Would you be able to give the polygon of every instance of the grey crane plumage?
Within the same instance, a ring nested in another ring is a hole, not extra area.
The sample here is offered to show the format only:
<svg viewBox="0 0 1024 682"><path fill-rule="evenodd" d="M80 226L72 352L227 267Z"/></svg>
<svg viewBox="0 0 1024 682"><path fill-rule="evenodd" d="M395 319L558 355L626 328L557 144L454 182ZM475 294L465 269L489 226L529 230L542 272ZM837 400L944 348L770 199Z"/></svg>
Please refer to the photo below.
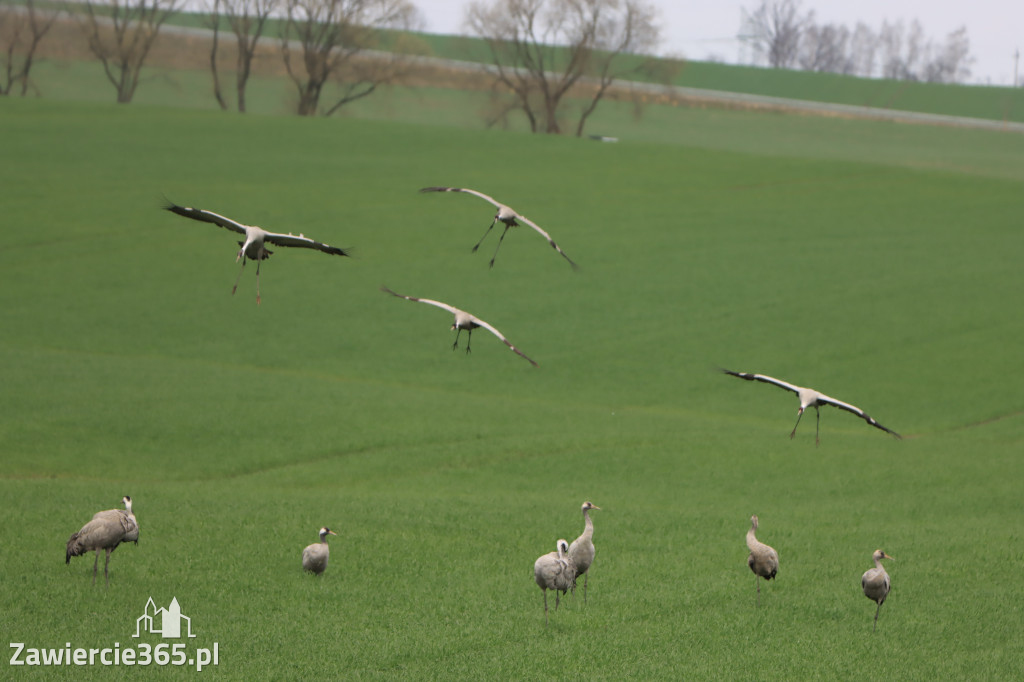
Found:
<svg viewBox="0 0 1024 682"><path fill-rule="evenodd" d="M66 544L66 564L69 564L72 557L79 556L91 551L95 551L93 584L95 584L98 568L98 558L101 550L105 550L106 555L105 566L105 577L107 586L109 586L109 561L111 553L123 542L133 542L138 543L139 531L137 520L132 510L132 501L130 496L124 496L121 501L126 505L124 510L115 509L98 512L78 531L72 534Z"/></svg>
<svg viewBox="0 0 1024 682"><path fill-rule="evenodd" d="M326 570L329 559L329 548L327 540L327 535L336 535L338 534L326 527L322 527L319 531L320 542L311 544L304 548L302 555L302 566L305 571L320 575Z"/></svg>
<svg viewBox="0 0 1024 682"><path fill-rule="evenodd" d="M589 515L589 510L600 510L600 508L586 500L581 507L586 527L579 537L570 544L568 551L569 556L574 562L576 569L576 574L573 580L573 595L576 585L576 580L581 574L584 578L584 600L587 601L587 588L589 569L594 559L596 551L593 541L593 533L594 529L593 522Z"/></svg>
<svg viewBox="0 0 1024 682"><path fill-rule="evenodd" d="M260 304L259 280L260 262L274 253L266 248L267 243L279 246L309 248L333 255L350 256L350 250L331 246L307 237L302 234L298 235L271 232L256 226L242 224L231 219L213 212L201 209L180 206L168 201L164 209L179 215L194 220L213 224L240 234L246 235L244 241L238 242L240 247L236 259L242 261L242 266L232 291L233 295L236 290L247 259L255 260L257 264L256 283L257 303Z"/></svg>
<svg viewBox="0 0 1024 682"><path fill-rule="evenodd" d="M545 238L551 247L570 263L574 270L579 266L557 245L548 233L531 220L520 214L510 207L481 192L466 188L444 187L435 186L420 189L420 193L435 192L454 192L467 193L478 197L490 203L497 208L497 212L481 240L473 247L472 251L476 252L483 241L497 222L502 222L504 226L503 232L490 262L490 267L493 267L496 255L506 234L510 228L520 226L517 221L521 221L533 229Z"/></svg>
<svg viewBox="0 0 1024 682"><path fill-rule="evenodd" d="M557 550L541 556L534 563L534 575L536 584L541 588L544 598L545 623L548 624L548 610L546 594L548 589L556 591L556 612L559 605L559 593L564 594L571 588L576 574L576 567L569 555L569 546L566 540L560 538L556 544Z"/></svg>
<svg viewBox="0 0 1024 682"><path fill-rule="evenodd" d="M861 583L864 595L877 603L876 613L874 619L873 632L877 627L877 621L881 606L886 599L891 587L890 578L881 563L882 559L896 560L880 549L876 549L872 556L876 567L866 571L862 576Z"/></svg>
<svg viewBox="0 0 1024 682"><path fill-rule="evenodd" d="M402 295L395 292L383 285L381 291L410 301L423 303L446 310L454 315L454 321L450 329L458 330L452 347L454 351L457 347L458 340L462 330L467 330L468 337L465 351L469 354L472 331L476 328L484 328L496 336L516 354L530 362L535 368L539 364L527 356L517 348L496 328L479 318L465 311L439 301Z"/></svg>
<svg viewBox="0 0 1024 682"><path fill-rule="evenodd" d="M751 526L746 535L746 543L750 552L747 562L748 566L755 575L755 581L757 589L757 603L759 606L759 582L761 578L770 580L776 577L779 564L779 558L775 549L757 539L755 534L758 529L758 517L754 514L751 518Z"/></svg>
<svg viewBox="0 0 1024 682"><path fill-rule="evenodd" d="M796 429L805 410L810 407L814 407L816 411L816 444L820 444L819 432L820 422L820 415L819 406L824 405L830 405L849 412L863 419L869 424L892 435L898 439L902 438L899 434L879 423L858 407L833 398L810 388L802 387L765 375L750 373L738 372L722 369L723 373L750 381L758 381L772 384L797 394L800 400L800 404L797 421L790 435L791 440L795 435Z"/></svg>

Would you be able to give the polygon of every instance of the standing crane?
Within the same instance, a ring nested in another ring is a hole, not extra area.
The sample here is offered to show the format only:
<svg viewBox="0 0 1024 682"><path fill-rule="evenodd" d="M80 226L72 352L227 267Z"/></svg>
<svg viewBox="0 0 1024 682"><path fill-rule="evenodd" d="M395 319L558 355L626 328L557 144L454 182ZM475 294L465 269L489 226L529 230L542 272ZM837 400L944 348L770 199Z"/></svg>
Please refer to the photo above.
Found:
<svg viewBox="0 0 1024 682"><path fill-rule="evenodd" d="M515 347L493 326L469 313L439 301L401 295L382 285L381 291L406 300L428 304L446 310L454 315L454 322L450 328L458 331L452 349L456 350L459 337L463 329L468 330L468 336L466 348L466 354L470 352L471 336L473 329L482 327L489 331L497 337L514 352L531 363L536 368L538 364Z"/></svg>
<svg viewBox="0 0 1024 682"><path fill-rule="evenodd" d="M881 606L886 599L891 587L890 578L881 563L882 559L896 560L880 549L876 549L872 556L876 567L866 571L862 576L861 583L864 595L877 603L876 613L874 619L873 632L877 627L877 621Z"/></svg>
<svg viewBox="0 0 1024 682"><path fill-rule="evenodd" d="M747 562L748 566L755 575L755 581L757 589L757 602L758 606L760 593L759 582L762 577L767 580L775 579L780 561L776 550L768 545L757 540L755 534L758 529L758 517L754 514L751 518L751 526L746 535L746 543L750 551Z"/></svg>
<svg viewBox="0 0 1024 682"><path fill-rule="evenodd" d="M594 559L596 550L592 540L594 527L588 512L592 510L600 510L600 508L586 500L581 507L585 523L584 531L577 539L572 542L568 549L568 554L575 564L576 570L576 575L573 580L572 590L574 595L576 580L579 575L583 575L585 580L584 587L584 599L586 604L587 592L588 570Z"/></svg>
<svg viewBox="0 0 1024 682"><path fill-rule="evenodd" d="M302 555L302 566L305 571L320 575L326 570L329 558L329 548L327 540L327 535L338 535L326 527L322 527L319 531L319 535L320 541L309 545L304 548Z"/></svg>
<svg viewBox="0 0 1024 682"><path fill-rule="evenodd" d="M819 406L824 405L831 405L849 412L863 419L869 424L892 435L898 439L902 438L899 434L882 425L858 407L830 397L813 389L797 386L769 376L758 374L738 372L722 369L723 373L741 378L750 381L759 381L775 385L779 387L797 394L800 400L800 404L797 421L790 435L791 440L795 435L796 429L805 410L809 407L814 407L817 415L816 428L816 445L820 443L819 431L820 423L820 417Z"/></svg>
<svg viewBox="0 0 1024 682"><path fill-rule="evenodd" d="M566 540L560 539L556 543L557 551L540 556L535 562L534 569L535 582L542 590L544 597L545 624L548 625L548 609L546 595L546 590L556 590L556 612L559 604L559 592L564 595L572 586L576 573L576 567L568 555L569 546Z"/></svg>
<svg viewBox="0 0 1024 682"><path fill-rule="evenodd" d="M270 232L256 226L242 224L216 213L201 209L185 207L168 202L164 208L178 215L198 221L210 223L246 236L244 241L238 242L240 248L235 261L242 260L242 266L232 290L233 295L236 290L247 259L255 260L257 264L256 281L257 305L260 303L259 281L260 263L274 253L267 249L265 244L269 243L279 246L309 248L318 250L331 255L350 256L350 250L328 245L302 235L285 234Z"/></svg>
<svg viewBox="0 0 1024 682"><path fill-rule="evenodd" d="M109 588L109 557L121 542L138 542L139 532L138 523L132 511L132 502L130 496L124 496L121 501L125 504L126 510L115 509L98 512L77 532L71 535L66 546L66 564L70 564L70 558L95 550L93 585L95 585L98 568L98 558L101 549L106 551L105 572L106 584Z"/></svg>
<svg viewBox="0 0 1024 682"><path fill-rule="evenodd" d="M497 222L502 222L505 226L494 253L490 262L490 267L493 267L497 252L507 232L510 228L519 226L517 220L522 221L540 234L548 241L549 245L567 260L575 270L578 266L554 241L548 233L531 220L520 214L510 207L499 202L487 195L472 189L448 187L428 187L420 190L421 193L432 192L458 192L471 194L485 200L493 205L498 209L496 215L480 240L471 250L475 253L483 241Z"/></svg>

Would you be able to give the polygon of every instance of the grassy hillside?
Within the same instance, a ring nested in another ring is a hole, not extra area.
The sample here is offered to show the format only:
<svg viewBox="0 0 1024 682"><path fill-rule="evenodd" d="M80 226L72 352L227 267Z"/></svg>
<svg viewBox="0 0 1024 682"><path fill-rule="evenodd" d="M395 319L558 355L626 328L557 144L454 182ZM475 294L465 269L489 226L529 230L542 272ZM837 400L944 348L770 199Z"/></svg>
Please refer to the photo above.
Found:
<svg viewBox="0 0 1024 682"><path fill-rule="evenodd" d="M786 678L851 679L876 669L893 678L1012 678L1024 663L1019 582L1024 391L1013 379L1024 367L1014 340L1022 335L1019 219L1023 177L1009 159L1021 136L774 115L688 111L661 125L669 137L612 144L406 122L232 115L195 110L13 99L0 102L7 138L0 180L8 190L3 229L0 422L2 539L0 602L12 640L34 647L135 647L161 639L131 638L148 597L163 607L176 597L198 636L188 647L220 646L219 674L229 678ZM160 211L162 195L272 229L300 232L356 251L352 260L281 247L262 267L260 307L250 262L233 297L235 235ZM582 531L582 500L599 504L589 603L569 597L544 629L541 595L530 574L534 559ZM112 555L110 588L91 587L91 556L61 564L67 535L127 493L135 499L142 537ZM769 373L855 403L906 437L900 442L838 410L822 409L819 448L810 413L790 441L797 399L777 389L717 374L716 366ZM576 273L531 230L510 231L491 270L486 266L497 235L471 255L493 212L473 196L416 193L435 184L478 187L513 205L544 227L582 267ZM495 325L541 365L535 369L482 330L473 335L473 353L451 351L450 315L380 293L379 285L461 306ZM782 567L757 606L743 539L752 512L761 516L760 538L779 549ZM873 604L860 594L859 579L877 546L892 554L893 591L872 634ZM336 530L330 567L321 579L301 574L298 557L322 524ZM48 669L55 676L125 678L134 671L124 667Z"/></svg>

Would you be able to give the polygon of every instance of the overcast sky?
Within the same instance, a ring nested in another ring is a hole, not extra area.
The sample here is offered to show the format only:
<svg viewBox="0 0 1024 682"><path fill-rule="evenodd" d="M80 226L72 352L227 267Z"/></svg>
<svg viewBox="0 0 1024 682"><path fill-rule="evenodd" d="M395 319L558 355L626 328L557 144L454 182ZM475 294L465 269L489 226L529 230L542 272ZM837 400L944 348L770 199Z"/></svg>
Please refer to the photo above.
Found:
<svg viewBox="0 0 1024 682"><path fill-rule="evenodd" d="M813 10L818 24L835 23L853 28L860 21L877 30L884 21L909 23L915 19L921 22L927 39L936 43L944 42L947 34L962 26L966 26L973 58L970 82L1010 85L1014 78L1014 51L1024 47L1024 0L805 0L800 4L803 11ZM749 62L735 36L739 31L742 9L753 10L761 1L735 2L731 0L647 0L660 9L663 20L661 53L697 60L715 59L729 63ZM413 0L425 17L428 31L436 33L462 33L466 0ZM1020 63L1019 77L1024 76L1024 63Z"/></svg>

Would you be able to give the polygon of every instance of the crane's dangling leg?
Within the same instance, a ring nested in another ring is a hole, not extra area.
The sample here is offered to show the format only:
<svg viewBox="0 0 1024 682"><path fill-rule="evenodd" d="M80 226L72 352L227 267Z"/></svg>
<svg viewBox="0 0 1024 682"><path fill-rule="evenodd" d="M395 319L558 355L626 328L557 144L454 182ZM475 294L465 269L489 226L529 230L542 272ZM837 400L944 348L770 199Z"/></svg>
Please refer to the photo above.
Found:
<svg viewBox="0 0 1024 682"><path fill-rule="evenodd" d="M798 418L794 427L790 435L790 439L794 438L797 427L802 417L803 411L804 413L804 408L801 407L798 412Z"/></svg>
<svg viewBox="0 0 1024 682"><path fill-rule="evenodd" d="M467 331L468 336L467 337L467 341L466 352L468 355L471 351L471 342L472 328L471 328Z"/></svg>
<svg viewBox="0 0 1024 682"><path fill-rule="evenodd" d="M242 266L240 270L237 278L232 290L232 295L234 295L237 289L237 287L240 281L241 276L244 271L244 268L246 261L245 255L240 252L240 254L242 261Z"/></svg>
<svg viewBox="0 0 1024 682"><path fill-rule="evenodd" d="M452 348L453 352L457 347L458 342L460 334L461 334L461 327L456 327L457 331L456 339L455 340L453 344Z"/></svg>
<svg viewBox="0 0 1024 682"><path fill-rule="evenodd" d="M483 236L472 249L472 252L475 253L478 249L482 242L487 236L497 221L497 215L485 232Z"/></svg>
<svg viewBox="0 0 1024 682"><path fill-rule="evenodd" d="M497 253L500 248L502 242L509 229L510 225L506 225L504 230L500 238L497 246L490 262L490 267L494 268L493 267Z"/></svg>
<svg viewBox="0 0 1024 682"><path fill-rule="evenodd" d="M259 283L259 276L260 270L261 260L257 260L256 283L257 304L259 305L261 300L260 296Z"/></svg>
<svg viewBox="0 0 1024 682"><path fill-rule="evenodd" d="M819 434L820 426L820 409L817 405L815 406L816 412L816 446L820 446L820 438Z"/></svg>

